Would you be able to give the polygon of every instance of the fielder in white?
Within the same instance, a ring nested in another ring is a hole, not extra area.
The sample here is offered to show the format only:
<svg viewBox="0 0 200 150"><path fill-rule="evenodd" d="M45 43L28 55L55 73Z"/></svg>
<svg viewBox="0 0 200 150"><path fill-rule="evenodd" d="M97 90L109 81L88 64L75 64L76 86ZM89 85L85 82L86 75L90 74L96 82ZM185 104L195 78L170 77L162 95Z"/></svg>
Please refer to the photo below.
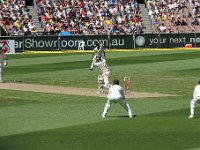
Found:
<svg viewBox="0 0 200 150"><path fill-rule="evenodd" d="M85 44L84 40L79 40L78 45L78 50L84 50Z"/></svg>
<svg viewBox="0 0 200 150"><path fill-rule="evenodd" d="M129 118L131 118L135 116L132 111L129 105L125 99L124 91L122 87L119 84L119 80L116 79L112 82L115 84L110 86L107 98L108 98L106 103L102 114L102 118L105 118L110 108L112 103L114 102L115 103L119 103L122 107L126 108L125 109L128 113Z"/></svg>
<svg viewBox="0 0 200 150"><path fill-rule="evenodd" d="M97 59L100 59L101 61L103 54L105 59L106 58L105 51L105 50L101 44L99 43L97 43L95 48L93 49L94 51L92 56L92 60L91 65L89 69L92 71L94 67L96 64L95 64L97 61Z"/></svg>
<svg viewBox="0 0 200 150"><path fill-rule="evenodd" d="M7 66L7 57L3 51L0 51L0 83L5 83L3 80L3 74L4 66Z"/></svg>
<svg viewBox="0 0 200 150"><path fill-rule="evenodd" d="M193 94L193 98L190 103L190 114L188 118L194 118L195 117L194 112L195 107L197 102L200 101L200 81L199 79L198 85L195 86Z"/></svg>

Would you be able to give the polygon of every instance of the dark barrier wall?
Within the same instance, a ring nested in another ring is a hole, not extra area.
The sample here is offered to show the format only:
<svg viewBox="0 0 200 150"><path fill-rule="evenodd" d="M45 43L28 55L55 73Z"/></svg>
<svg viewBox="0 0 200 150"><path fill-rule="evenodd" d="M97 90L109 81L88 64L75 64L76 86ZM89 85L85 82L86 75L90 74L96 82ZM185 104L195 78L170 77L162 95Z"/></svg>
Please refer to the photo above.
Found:
<svg viewBox="0 0 200 150"><path fill-rule="evenodd" d="M123 35L125 36L120 35L116 35L114 36L110 36L110 39L108 45L109 46L111 46L107 48L111 49L133 49L133 43L134 45L133 40L133 35Z"/></svg>
<svg viewBox="0 0 200 150"><path fill-rule="evenodd" d="M78 49L78 45L80 40L84 40L85 44L85 50L90 50L94 49L95 44L98 42L100 42L104 44L104 47L108 47L108 36L104 35L105 36L63 36L59 37L60 41L59 39L60 46L59 46L62 51L62 49L67 50L76 50Z"/></svg>
<svg viewBox="0 0 200 150"><path fill-rule="evenodd" d="M41 37L43 36L39 36L35 37L25 37L24 40L25 46L24 44L24 49L27 50L54 50L58 49L58 45L59 45L58 41L58 37L57 36L45 37L47 36Z"/></svg>
<svg viewBox="0 0 200 150"><path fill-rule="evenodd" d="M15 51L18 52L23 52L23 45L24 47L23 42L24 40L23 39L25 38L21 37L0 37L0 40L5 40L3 39L10 40L8 39L13 40L15 40Z"/></svg>
<svg viewBox="0 0 200 150"><path fill-rule="evenodd" d="M33 50L37 51L46 50L46 51L51 50L58 50L58 37L56 36L38 36L36 37L0 37L0 39L11 39L15 40L15 51L18 52L22 52L26 50Z"/></svg>
<svg viewBox="0 0 200 150"><path fill-rule="evenodd" d="M1 37L0 39L14 39L15 41L15 46L16 52L20 52L32 50L37 51L59 50L77 50L78 48L78 44L80 40L84 40L85 44L85 50L93 50L97 42L101 42L104 46L105 48L110 49L133 49L133 36L131 35L113 35L107 36L109 35L104 35L102 36L60 36L62 37L54 36L44 36L24 37Z"/></svg>
<svg viewBox="0 0 200 150"><path fill-rule="evenodd" d="M156 34L143 34L139 35L136 35L135 38L135 48L153 48L158 47L159 39L158 40L158 35ZM152 42L152 41L155 41L153 45Z"/></svg>
<svg viewBox="0 0 200 150"><path fill-rule="evenodd" d="M196 34L195 34L194 38L190 39L192 44L193 43L194 43L194 47L200 47L200 33Z"/></svg>
<svg viewBox="0 0 200 150"><path fill-rule="evenodd" d="M133 36L131 35L105 35L101 36L64 36L60 37L60 49L78 50L78 46L79 40L84 40L85 44L85 50L90 50L94 49L94 48L96 42L101 42L104 46L105 48L110 49L133 49Z"/></svg>
<svg viewBox="0 0 200 150"><path fill-rule="evenodd" d="M200 45L200 33L194 33L192 34L146 34L136 35L135 38L135 48L171 48L184 47L186 43L187 44L192 44L194 48L195 47L199 47Z"/></svg>
<svg viewBox="0 0 200 150"><path fill-rule="evenodd" d="M16 52L21 52L31 50L37 51L60 50L77 50L78 48L78 44L80 40L84 40L85 44L85 50L90 50L94 49L96 42L100 42L103 43L105 48L110 49L131 49L154 48L169 48L184 47L186 43L187 44L192 44L194 48L195 47L200 47L200 33L193 33L189 34L149 34L127 35L114 35L92 36L60 36L62 37L54 36L49 36L17 37L0 37L0 40L5 39L11 39L15 40L15 46Z"/></svg>

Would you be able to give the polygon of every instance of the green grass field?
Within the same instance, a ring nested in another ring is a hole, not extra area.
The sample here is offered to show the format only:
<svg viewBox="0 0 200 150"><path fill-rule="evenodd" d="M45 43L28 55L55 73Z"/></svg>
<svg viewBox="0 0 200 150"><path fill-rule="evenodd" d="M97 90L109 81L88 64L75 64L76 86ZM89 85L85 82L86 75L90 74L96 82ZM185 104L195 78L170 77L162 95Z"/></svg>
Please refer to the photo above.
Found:
<svg viewBox="0 0 200 150"><path fill-rule="evenodd" d="M199 140L200 134L200 110L198 105L196 109L197 118L190 120L187 118L189 114L189 104L192 97L194 87L200 78L200 51L196 50L169 50L167 51L143 51L121 52L107 52L107 62L112 71L110 81L117 78L122 82L124 76L130 76L132 81L131 87L132 91L141 92L156 92L175 95L175 96L151 98L127 99L130 105L137 115L135 118L129 119L126 112L118 105L113 105L107 117L102 120L101 115L106 99L102 97L83 96L20 91L14 90L0 90L0 150L111 150L182 150L196 150L200 149L200 144ZM8 55L9 65L5 69L4 78L6 82L14 82L36 84L52 85L70 87L97 88L97 76L101 72L97 69L90 71L89 69L91 61L91 53L63 53L35 54L26 53L20 54Z"/></svg>

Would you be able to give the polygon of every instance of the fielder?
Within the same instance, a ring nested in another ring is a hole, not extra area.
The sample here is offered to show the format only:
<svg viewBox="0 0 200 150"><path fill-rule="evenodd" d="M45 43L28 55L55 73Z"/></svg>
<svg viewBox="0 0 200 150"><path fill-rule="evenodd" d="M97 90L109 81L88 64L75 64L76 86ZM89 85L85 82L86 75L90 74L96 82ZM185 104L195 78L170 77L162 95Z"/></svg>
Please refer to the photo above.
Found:
<svg viewBox="0 0 200 150"><path fill-rule="evenodd" d="M113 82L114 85L112 85L110 86L107 98L108 98L106 103L102 114L102 118L105 118L110 108L112 103L114 102L115 103L119 103L122 107L126 108L125 109L128 113L129 118L133 118L131 117L135 116L132 112L132 111L129 105L125 99L124 91L122 87L119 84L119 80L115 79Z"/></svg>
<svg viewBox="0 0 200 150"><path fill-rule="evenodd" d="M79 40L78 45L78 50L84 50L85 44L84 40Z"/></svg>
<svg viewBox="0 0 200 150"><path fill-rule="evenodd" d="M95 48L93 49L94 51L92 55L92 60L91 65L89 69L90 70L92 71L94 66L97 61L97 59L101 59L100 60L102 59L102 55L104 55L105 60L106 59L105 50L101 44L99 43L97 43Z"/></svg>
<svg viewBox="0 0 200 150"><path fill-rule="evenodd" d="M0 83L5 83L3 80L3 74L4 66L7 66L7 56L6 56L4 51L2 49L0 52Z"/></svg>
<svg viewBox="0 0 200 150"><path fill-rule="evenodd" d="M198 82L198 85L195 86L193 94L193 98L190 103L190 114L188 118L194 118L195 117L194 112L195 107L197 102L200 101L200 79Z"/></svg>

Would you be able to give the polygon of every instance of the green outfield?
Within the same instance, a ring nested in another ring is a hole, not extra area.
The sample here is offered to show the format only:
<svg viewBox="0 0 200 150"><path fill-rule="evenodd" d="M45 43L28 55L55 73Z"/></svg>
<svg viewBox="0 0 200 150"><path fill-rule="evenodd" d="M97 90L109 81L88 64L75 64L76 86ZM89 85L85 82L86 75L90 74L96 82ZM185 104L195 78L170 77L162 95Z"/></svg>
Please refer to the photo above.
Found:
<svg viewBox="0 0 200 150"><path fill-rule="evenodd" d="M113 105L107 117L102 119L101 116L106 99L105 97L84 96L38 92L0 89L0 150L111 150L183 150L196 150L200 149L200 144L199 140L200 134L200 110L198 105L196 109L196 119L188 120L189 110L189 104L192 97L194 87L200 78L200 50L191 50L139 51L114 52L112 51L107 52L107 62L112 71L110 81L117 78L122 82L124 76L130 76L132 81L131 88L133 92L142 92L170 94L174 96L143 98L131 98L127 99L130 105L137 115L135 118L128 118L126 112L118 105ZM91 59L91 52L71 52L69 53L28 53L8 55L8 65L5 69L4 80L8 83L21 83L38 84L55 86L85 88L93 89L97 88L97 75L101 73L99 69L89 70ZM1 87L5 84L0 84Z"/></svg>

